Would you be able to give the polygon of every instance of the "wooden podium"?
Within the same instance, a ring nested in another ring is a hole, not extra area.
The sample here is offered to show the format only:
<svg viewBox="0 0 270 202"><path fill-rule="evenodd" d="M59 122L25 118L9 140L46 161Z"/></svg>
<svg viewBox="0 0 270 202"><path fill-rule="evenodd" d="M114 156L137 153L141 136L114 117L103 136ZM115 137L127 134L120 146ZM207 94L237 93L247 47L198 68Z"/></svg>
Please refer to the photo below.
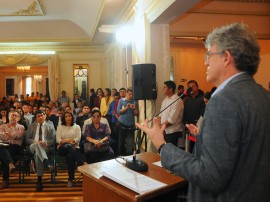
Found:
<svg viewBox="0 0 270 202"><path fill-rule="evenodd" d="M140 173L142 174L166 184L167 186L143 194L139 194L117 183L102 175L102 171L109 168L123 166L115 160L115 159L98 163L81 166L77 169L83 174L83 201L86 202L115 202L138 201L176 201L177 195L177 190L187 184L187 183L183 178L173 175L163 168L153 164L153 163L161 160L158 154L149 152L145 153L137 154L137 158L143 160L148 163L148 171Z"/></svg>

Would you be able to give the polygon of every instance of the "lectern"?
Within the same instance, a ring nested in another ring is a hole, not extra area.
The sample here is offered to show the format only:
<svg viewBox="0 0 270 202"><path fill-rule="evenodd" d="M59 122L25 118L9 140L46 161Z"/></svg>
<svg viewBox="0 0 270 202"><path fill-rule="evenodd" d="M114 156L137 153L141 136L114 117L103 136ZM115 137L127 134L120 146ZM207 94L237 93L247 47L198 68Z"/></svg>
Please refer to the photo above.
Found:
<svg viewBox="0 0 270 202"><path fill-rule="evenodd" d="M125 202L132 201L136 202L147 201L176 201L177 197L177 190L186 185L188 183L182 178L174 175L169 172L163 168L159 166L154 165L153 163L159 161L160 159L159 155L155 153L149 152L138 154L137 158L147 162L149 167L148 171L140 173L142 174L166 184L166 186L143 194L139 194L115 182L104 176L103 177L102 171L112 168L123 166L114 159L92 164L80 166L78 169L83 175L83 201L86 202Z"/></svg>

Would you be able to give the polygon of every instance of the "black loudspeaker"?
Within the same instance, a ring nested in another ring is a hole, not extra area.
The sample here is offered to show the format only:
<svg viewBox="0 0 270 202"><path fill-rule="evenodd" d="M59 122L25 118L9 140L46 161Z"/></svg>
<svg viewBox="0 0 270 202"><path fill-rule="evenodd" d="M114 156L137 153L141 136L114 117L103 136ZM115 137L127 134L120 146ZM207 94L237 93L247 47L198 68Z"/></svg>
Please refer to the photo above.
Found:
<svg viewBox="0 0 270 202"><path fill-rule="evenodd" d="M133 99L138 100L154 100L157 98L156 71L156 65L154 64L135 64L133 65L132 66L132 81L133 95Z"/></svg>

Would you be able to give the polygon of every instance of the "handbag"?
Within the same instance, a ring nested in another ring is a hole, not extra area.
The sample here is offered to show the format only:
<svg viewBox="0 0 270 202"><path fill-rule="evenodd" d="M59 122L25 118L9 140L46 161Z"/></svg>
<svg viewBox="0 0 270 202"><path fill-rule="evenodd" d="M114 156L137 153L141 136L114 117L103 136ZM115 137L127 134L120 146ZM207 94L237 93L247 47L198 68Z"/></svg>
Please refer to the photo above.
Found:
<svg viewBox="0 0 270 202"><path fill-rule="evenodd" d="M108 150L110 146L110 145L109 141L103 143L102 144L99 148L97 147L96 146L94 143L90 142L85 142L84 145L84 153L95 152L104 152Z"/></svg>

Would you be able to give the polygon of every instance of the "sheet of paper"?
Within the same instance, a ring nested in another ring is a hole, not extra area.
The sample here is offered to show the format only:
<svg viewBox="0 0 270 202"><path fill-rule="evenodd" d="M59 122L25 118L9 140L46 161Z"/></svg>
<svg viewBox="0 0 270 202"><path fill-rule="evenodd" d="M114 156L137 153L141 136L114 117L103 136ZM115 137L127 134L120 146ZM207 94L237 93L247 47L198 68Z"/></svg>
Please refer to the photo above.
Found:
<svg viewBox="0 0 270 202"><path fill-rule="evenodd" d="M107 169L103 171L103 175L120 184L140 194L141 194L166 186L166 184L136 172L127 168L123 166Z"/></svg>
<svg viewBox="0 0 270 202"><path fill-rule="evenodd" d="M160 161L152 163L157 166L162 167L161 162L162 161Z"/></svg>

